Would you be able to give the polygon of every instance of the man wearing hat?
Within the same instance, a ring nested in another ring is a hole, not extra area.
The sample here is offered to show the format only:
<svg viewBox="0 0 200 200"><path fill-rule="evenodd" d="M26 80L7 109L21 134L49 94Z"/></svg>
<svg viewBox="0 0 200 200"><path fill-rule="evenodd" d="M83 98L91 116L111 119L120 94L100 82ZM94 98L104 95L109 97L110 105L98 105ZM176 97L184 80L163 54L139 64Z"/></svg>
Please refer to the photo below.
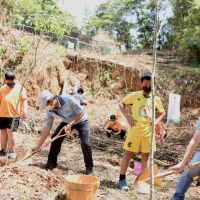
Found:
<svg viewBox="0 0 200 200"><path fill-rule="evenodd" d="M150 149L151 135L152 125L151 127L152 120L151 115L152 117L152 106L151 83L151 77L152 77L151 73L147 71L142 75L141 80L142 91L133 92L129 95L123 99L122 103L120 104L120 108L123 114L127 120L130 126L127 135L124 146L124 153L121 164L120 175L118 185L119 189L125 190L129 189L126 182L126 172L130 161L134 154L135 153L141 153L142 166L142 170L147 168L147 162L149 158ZM159 97L155 95L155 105L156 111L159 116L156 120L157 125L166 115L163 107ZM154 141L154 151L156 145Z"/></svg>
<svg viewBox="0 0 200 200"><path fill-rule="evenodd" d="M60 124L52 135L52 138L57 135L64 126L65 128L61 134L65 134L66 131L70 131L75 128L79 132L79 136L81 140L81 146L83 154L86 170L86 174L91 175L93 172L93 165L92 152L90 142L90 130L89 125L88 118L86 113L75 98L71 95L62 95L56 96L46 90L40 94L40 99L42 102L39 107L41 110L47 108L46 118L46 122L45 126L42 131L41 137L38 143L34 149L35 153L41 150L40 149L45 140L50 133L51 128L52 129L54 118L58 118L62 120ZM57 167L57 157L60 151L62 143L65 137L61 137L54 141L51 145L50 151L48 156L48 160L45 168L51 170Z"/></svg>

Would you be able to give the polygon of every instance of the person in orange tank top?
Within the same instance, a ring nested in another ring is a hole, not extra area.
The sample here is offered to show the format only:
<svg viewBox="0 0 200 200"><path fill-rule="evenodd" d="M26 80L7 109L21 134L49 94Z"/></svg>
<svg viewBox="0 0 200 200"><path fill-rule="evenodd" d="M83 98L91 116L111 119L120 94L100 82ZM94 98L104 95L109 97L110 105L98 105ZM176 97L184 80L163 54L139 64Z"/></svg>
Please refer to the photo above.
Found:
<svg viewBox="0 0 200 200"><path fill-rule="evenodd" d="M27 98L25 89L17 82L15 76L15 72L13 71L7 71L5 74L5 82L6 84L0 88L0 119L1 141L1 147L0 156L4 156L6 155L6 151L8 151L8 158L13 159L15 159L16 155L15 150L16 149L15 134L19 125L19 118L26 118L27 114Z"/></svg>

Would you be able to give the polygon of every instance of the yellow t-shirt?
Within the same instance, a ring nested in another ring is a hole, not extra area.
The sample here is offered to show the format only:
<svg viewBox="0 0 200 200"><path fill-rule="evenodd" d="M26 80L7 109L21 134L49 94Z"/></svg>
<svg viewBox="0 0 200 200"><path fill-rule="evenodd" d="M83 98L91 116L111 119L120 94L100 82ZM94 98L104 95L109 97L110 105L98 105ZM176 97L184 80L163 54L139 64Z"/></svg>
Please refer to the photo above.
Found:
<svg viewBox="0 0 200 200"><path fill-rule="evenodd" d="M14 87L15 88L11 88L6 85L0 88L0 117L10 118L17 117L21 116L23 114L24 110L24 101L27 97L25 89L22 90L21 97L20 94L21 88L22 86L18 83L16 83ZM16 109L19 97L20 95L20 100L18 106L18 108Z"/></svg>
<svg viewBox="0 0 200 200"><path fill-rule="evenodd" d="M144 91L139 91L131 94L124 98L123 103L131 106L131 111L133 118L137 121L135 126L132 126L129 131L130 133L135 135L136 136L149 137L151 134L151 125L150 121L152 113L152 98L150 97L148 98L144 97L143 92ZM155 104L156 112L161 113L165 112L164 111L164 109L160 99L158 96L155 96Z"/></svg>

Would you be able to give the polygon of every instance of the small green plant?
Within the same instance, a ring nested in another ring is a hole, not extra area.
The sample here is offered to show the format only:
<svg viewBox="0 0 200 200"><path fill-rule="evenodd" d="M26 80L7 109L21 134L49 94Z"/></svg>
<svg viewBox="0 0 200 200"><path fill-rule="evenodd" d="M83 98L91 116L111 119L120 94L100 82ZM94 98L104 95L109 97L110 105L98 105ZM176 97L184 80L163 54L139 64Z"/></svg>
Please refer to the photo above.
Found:
<svg viewBox="0 0 200 200"><path fill-rule="evenodd" d="M1 77L4 73L4 68L0 67L0 75Z"/></svg>
<svg viewBox="0 0 200 200"><path fill-rule="evenodd" d="M18 196L19 200L31 200L30 197L26 196L24 195L26 194L21 194L24 192L20 192L19 194L19 198Z"/></svg>
<svg viewBox="0 0 200 200"><path fill-rule="evenodd" d="M67 52L67 49L64 47L60 45L57 45L56 47L56 51L60 57L62 57L66 56Z"/></svg>
<svg viewBox="0 0 200 200"><path fill-rule="evenodd" d="M99 90L99 88L97 84L94 83L96 82L91 81L90 88L90 93L91 93L93 98L95 99L97 97Z"/></svg>
<svg viewBox="0 0 200 200"><path fill-rule="evenodd" d="M109 82L111 79L111 75L110 71L105 69L102 73L100 77L100 80L101 86L106 87L107 87Z"/></svg>
<svg viewBox="0 0 200 200"><path fill-rule="evenodd" d="M29 49L31 45L31 43L34 41L29 37L24 37L20 39L19 42L19 51L23 54L25 54Z"/></svg>
<svg viewBox="0 0 200 200"><path fill-rule="evenodd" d="M6 51L7 50L6 47L2 46L0 46L0 56L4 54Z"/></svg>
<svg viewBox="0 0 200 200"><path fill-rule="evenodd" d="M91 82L90 91L93 97L95 96L95 89L94 84L95 83Z"/></svg>
<svg viewBox="0 0 200 200"><path fill-rule="evenodd" d="M110 47L103 46L102 48L101 46L101 54L104 55L111 55L112 52L112 48L108 48Z"/></svg>
<svg viewBox="0 0 200 200"><path fill-rule="evenodd" d="M131 199L135 199L136 200L137 199L137 195L136 192L132 191L134 190L129 190L128 193Z"/></svg>

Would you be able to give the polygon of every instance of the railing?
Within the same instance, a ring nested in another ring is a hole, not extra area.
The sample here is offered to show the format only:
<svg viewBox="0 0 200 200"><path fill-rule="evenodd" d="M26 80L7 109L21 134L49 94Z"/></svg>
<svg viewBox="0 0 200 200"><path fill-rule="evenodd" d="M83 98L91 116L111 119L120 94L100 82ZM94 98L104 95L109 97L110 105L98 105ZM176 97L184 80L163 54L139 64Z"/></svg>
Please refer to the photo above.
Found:
<svg viewBox="0 0 200 200"><path fill-rule="evenodd" d="M95 41L90 41L94 44L87 43L82 41L78 38L73 37L66 35L61 39L58 38L53 34L43 32L43 38L46 40L50 40L53 42L63 46L68 49L74 51L81 51L87 53L91 53L99 55L110 55L116 53L117 51L115 47L111 45L103 45L95 44ZM17 24L9 23L10 26L19 30L26 31L35 35L40 35L40 33L42 30L39 31L34 28L34 27L23 24Z"/></svg>

